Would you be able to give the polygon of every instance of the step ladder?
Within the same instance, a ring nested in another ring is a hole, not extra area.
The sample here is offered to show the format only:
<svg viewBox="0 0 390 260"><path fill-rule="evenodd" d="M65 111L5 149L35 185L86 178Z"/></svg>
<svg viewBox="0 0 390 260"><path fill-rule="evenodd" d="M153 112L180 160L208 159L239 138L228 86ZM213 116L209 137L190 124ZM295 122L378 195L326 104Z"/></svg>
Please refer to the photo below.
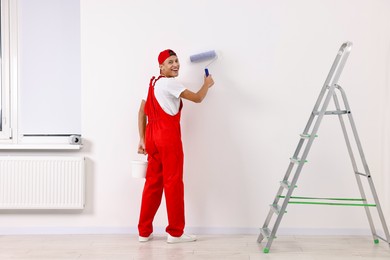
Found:
<svg viewBox="0 0 390 260"><path fill-rule="evenodd" d="M368 220L374 241L374 243L379 243L379 239L385 241L390 246L390 236L374 185L363 151L345 92L337 83L343 69L352 47L352 42L347 42L342 44L338 52L316 102L307 124L302 134L296 149L290 161L287 171L282 181L273 202L270 206L269 212L259 234L257 241L260 243L266 238L266 243L263 247L263 252L268 253L275 238L278 229L286 210L288 204L312 204L346 206L359 206L364 207ZM336 115L339 119L355 175L361 198L329 198L307 197L296 197L292 195L303 167L313 142L317 136L318 130L323 117L328 115ZM363 172L359 172L349 137L347 131L344 116L349 121L352 131L354 141L356 145L363 167ZM371 214L370 208L376 208L383 230L385 237L381 237L376 231ZM368 182L374 203L368 204L361 178L365 178ZM333 99L336 110L332 111L327 110L329 103ZM276 214L276 219L270 228L271 219ZM295 167L295 173L290 179L290 176ZM341 102L339 102L338 93L341 95ZM282 204L278 204L282 198ZM286 195L282 195L285 191ZM343 107L339 104L342 103Z"/></svg>

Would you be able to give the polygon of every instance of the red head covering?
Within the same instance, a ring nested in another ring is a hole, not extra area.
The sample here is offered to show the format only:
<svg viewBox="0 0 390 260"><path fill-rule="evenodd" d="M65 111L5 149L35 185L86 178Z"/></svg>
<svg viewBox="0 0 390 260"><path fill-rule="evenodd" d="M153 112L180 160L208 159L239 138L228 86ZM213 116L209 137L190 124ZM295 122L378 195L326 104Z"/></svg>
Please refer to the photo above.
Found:
<svg viewBox="0 0 390 260"><path fill-rule="evenodd" d="M171 56L177 56L175 52L169 49L167 49L161 52L160 53L158 57L158 60L159 64L162 64L165 60Z"/></svg>

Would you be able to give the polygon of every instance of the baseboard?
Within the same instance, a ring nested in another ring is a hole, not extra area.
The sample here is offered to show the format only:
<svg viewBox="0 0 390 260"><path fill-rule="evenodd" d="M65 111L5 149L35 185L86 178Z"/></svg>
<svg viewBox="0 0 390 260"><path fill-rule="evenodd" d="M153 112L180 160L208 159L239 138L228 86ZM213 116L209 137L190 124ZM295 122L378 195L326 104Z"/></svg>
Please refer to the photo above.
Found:
<svg viewBox="0 0 390 260"><path fill-rule="evenodd" d="M34 235L43 234L137 234L138 232L136 227L0 227L0 235L25 235L30 234ZM347 229L335 228L280 228L277 232L279 236L308 235L328 236L332 235L339 236L368 236L372 234L369 229L357 229L351 228ZM187 227L185 230L186 233L202 235L227 235L248 234L259 235L259 228L226 228L204 227ZM165 234L165 228L161 227L158 227L154 229L154 234Z"/></svg>

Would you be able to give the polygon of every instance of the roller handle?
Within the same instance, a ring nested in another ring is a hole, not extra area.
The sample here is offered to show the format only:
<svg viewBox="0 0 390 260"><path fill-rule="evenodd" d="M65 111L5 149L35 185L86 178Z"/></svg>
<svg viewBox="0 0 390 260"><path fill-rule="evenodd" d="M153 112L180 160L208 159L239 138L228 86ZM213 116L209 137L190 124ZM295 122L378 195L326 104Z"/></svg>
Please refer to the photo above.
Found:
<svg viewBox="0 0 390 260"><path fill-rule="evenodd" d="M205 76L208 77L209 76L209 72L208 68L205 68Z"/></svg>

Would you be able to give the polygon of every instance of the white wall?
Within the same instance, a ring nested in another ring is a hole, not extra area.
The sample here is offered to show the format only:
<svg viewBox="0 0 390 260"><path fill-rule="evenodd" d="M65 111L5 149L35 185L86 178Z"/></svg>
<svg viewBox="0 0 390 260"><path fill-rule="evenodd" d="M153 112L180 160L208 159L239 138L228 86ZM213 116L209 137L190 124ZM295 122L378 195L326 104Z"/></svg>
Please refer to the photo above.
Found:
<svg viewBox="0 0 390 260"><path fill-rule="evenodd" d="M192 90L197 90L202 81L203 65L189 63L189 55L213 49L220 53L219 59L210 68L216 84L201 105L185 102L182 121L183 138L185 153L185 181L187 230L198 232L255 232L262 225L294 150L338 49L344 41L352 41L354 46L340 81L347 93L370 169L389 222L389 186L388 158L388 109L390 26L390 3L386 1L303 1L225 1L189 1L169 0L163 1L81 0L82 80L82 131L86 147L80 152L87 157L88 190L87 209L82 212L29 212L0 214L0 231L14 232L18 226L25 232L136 232L143 180L131 178L130 160L143 158L136 153L138 141L137 114L140 101L151 76L158 74L157 57L160 50L171 48L178 53L181 64L180 80ZM358 197L358 192L340 127L335 118L325 118L299 181L295 195L331 197ZM356 233L369 228L362 208L307 206L290 206L281 226L281 231L325 233L331 231ZM167 223L165 205L162 205L155 219L157 230L162 232Z"/></svg>

